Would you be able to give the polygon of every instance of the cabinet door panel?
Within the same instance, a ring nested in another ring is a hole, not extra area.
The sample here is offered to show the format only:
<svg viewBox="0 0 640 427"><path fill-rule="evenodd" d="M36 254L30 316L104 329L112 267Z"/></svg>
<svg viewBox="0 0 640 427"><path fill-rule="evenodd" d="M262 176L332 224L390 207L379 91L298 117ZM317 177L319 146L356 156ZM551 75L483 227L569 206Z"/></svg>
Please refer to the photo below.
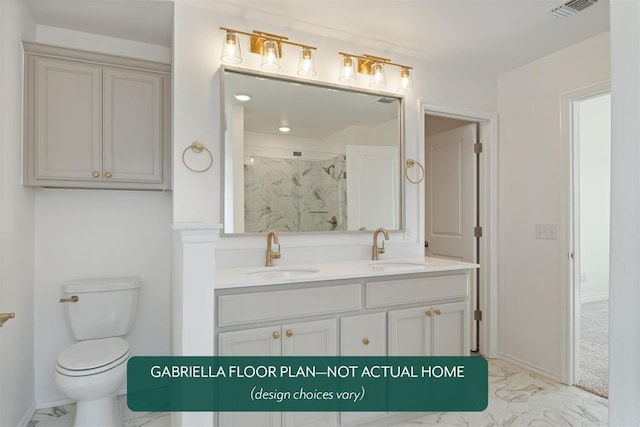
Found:
<svg viewBox="0 0 640 427"><path fill-rule="evenodd" d="M35 58L35 74L36 88L34 92L35 100L35 142L36 179L68 179L99 180L101 176L101 126L102 108L101 67L88 64L45 58Z"/></svg>
<svg viewBox="0 0 640 427"><path fill-rule="evenodd" d="M104 68L104 161L105 179L113 181L123 181L162 182L162 75L142 71Z"/></svg>
<svg viewBox="0 0 640 427"><path fill-rule="evenodd" d="M341 318L341 324L340 339L341 347L340 354L343 356L386 356L386 314L383 312L370 314L346 317Z"/></svg>
<svg viewBox="0 0 640 427"><path fill-rule="evenodd" d="M434 316L434 348L434 355L445 356L469 356L469 338L467 322L467 302L459 302L457 303L441 304L433 307L434 311L439 309L441 314Z"/></svg>
<svg viewBox="0 0 640 427"><path fill-rule="evenodd" d="M340 355L345 356L386 356L386 312L375 313L345 317L341 318L340 329ZM367 420L382 417L385 413L377 412L361 412L341 412L341 425L348 425Z"/></svg>
<svg viewBox="0 0 640 427"><path fill-rule="evenodd" d="M283 355L288 356L332 356L337 355L337 327L335 319L328 319L319 321L305 322L282 325Z"/></svg>
<svg viewBox="0 0 640 427"><path fill-rule="evenodd" d="M282 329L283 339L283 355L288 356L332 356L337 355L337 323L335 319L324 320L283 325ZM311 426L316 427L333 427L337 425L337 413L331 412L287 412L283 414L284 426L291 427Z"/></svg>
<svg viewBox="0 0 640 427"><path fill-rule="evenodd" d="M281 352L280 326L231 332L221 333L218 336L218 354L222 356L279 356ZM219 412L220 427L243 427L247 426L264 427L279 427L281 424L281 412ZM277 332L278 338L274 338L274 332Z"/></svg>
<svg viewBox="0 0 640 427"><path fill-rule="evenodd" d="M389 318L389 355L394 356L424 356L431 355L432 351L431 347L432 333L432 321L433 315L429 316L425 313L431 308L427 307L414 308L390 311L388 314Z"/></svg>

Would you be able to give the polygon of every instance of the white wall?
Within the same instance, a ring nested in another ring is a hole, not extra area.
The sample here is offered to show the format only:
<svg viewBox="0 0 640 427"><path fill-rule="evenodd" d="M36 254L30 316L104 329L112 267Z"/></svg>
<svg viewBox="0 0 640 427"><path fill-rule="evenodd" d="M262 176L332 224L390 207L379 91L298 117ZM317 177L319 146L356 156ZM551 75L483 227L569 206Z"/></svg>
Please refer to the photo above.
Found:
<svg viewBox="0 0 640 427"><path fill-rule="evenodd" d="M34 374L33 370L34 352L33 295L34 269L34 190L21 186L22 128L22 67L23 59L21 39L35 34L35 24L21 1L1 1L0 6L0 312L15 312L16 316L2 327L0 334L0 424L16 426L30 417L34 401Z"/></svg>
<svg viewBox="0 0 640 427"><path fill-rule="evenodd" d="M640 394L640 313L638 309L640 302L640 225L640 125L638 118L640 114L640 5L637 1L611 0L610 5L611 27L612 101L611 231L610 298L610 370L609 393L609 426L640 426L640 406L637 401Z"/></svg>
<svg viewBox="0 0 640 427"><path fill-rule="evenodd" d="M35 289L35 321L36 341L35 346L36 398L38 407L47 407L64 397L56 387L53 375L57 354L74 342L64 319L64 306L57 301L61 295L61 283L70 280L97 277L140 276L142 281L137 318L129 337L133 355L170 355L170 315L171 235L171 192L58 189L37 189L35 251L36 266Z"/></svg>
<svg viewBox="0 0 640 427"><path fill-rule="evenodd" d="M579 250L580 270L580 301L586 303L608 299L609 287L610 184L611 140L611 95L607 94L577 102L579 125L577 139L579 143L579 159L580 181L579 185L580 211L580 246Z"/></svg>
<svg viewBox="0 0 640 427"><path fill-rule="evenodd" d="M567 246L565 219L562 215L562 207L567 197L564 185L568 175L568 160L565 155L568 142L563 139L561 123L561 95L566 93L610 78L609 45L609 33L604 33L501 75L498 80L498 111L500 116L499 191L500 244L499 303L499 354L527 365L552 377L559 378L562 363L561 346L565 307L563 300L568 284L564 272L568 257L564 250ZM535 240L534 224L557 224L559 232L559 240Z"/></svg>
<svg viewBox="0 0 640 427"><path fill-rule="evenodd" d="M222 221L222 194L220 161L207 174L194 174L186 170L180 160L181 153L193 140L201 140L214 151L216 159L220 159L220 118L219 51L224 33L217 27L222 26L248 31L254 29L286 35L292 40L317 46L317 76L312 79L336 84L339 73L339 51L360 52L385 56L385 53L320 36L277 27L271 24L256 22L177 2L174 11L174 217L175 222L214 224ZM419 125L418 99L437 105L451 105L496 111L496 88L495 77L479 75L475 72L446 69L422 60L394 55L394 61L414 66L414 92L406 98L405 117L406 157L420 159L423 151L421 146L422 136L418 135ZM301 236L281 236L283 258L278 262L283 265L313 258L319 260L367 258L371 238L370 233L317 236L312 240ZM406 208L409 232L404 236L400 233L393 233L387 251L388 257L422 254L420 214L420 186L406 186ZM223 237L215 244L219 249L219 266L229 266L239 263L259 265L263 262L264 237ZM297 64L297 48L284 46L281 74L295 76ZM259 69L260 56L248 52L244 38L242 68ZM397 79L391 69L387 71L387 82L391 91L396 91ZM366 79L359 79L358 85L366 87ZM333 247L329 251L321 246Z"/></svg>
<svg viewBox="0 0 640 427"><path fill-rule="evenodd" d="M134 191L90 190L37 189L35 216L35 343L36 403L38 407L48 407L65 399L54 383L53 375L57 353L73 342L64 320L62 306L58 302L62 282L76 278L133 275L142 277L143 282L137 319L129 339L134 355L165 355L170 353L170 296L172 200L172 193ZM169 54L168 48L150 45L144 46L136 42L48 27L39 27L36 41L159 61L163 61Z"/></svg>

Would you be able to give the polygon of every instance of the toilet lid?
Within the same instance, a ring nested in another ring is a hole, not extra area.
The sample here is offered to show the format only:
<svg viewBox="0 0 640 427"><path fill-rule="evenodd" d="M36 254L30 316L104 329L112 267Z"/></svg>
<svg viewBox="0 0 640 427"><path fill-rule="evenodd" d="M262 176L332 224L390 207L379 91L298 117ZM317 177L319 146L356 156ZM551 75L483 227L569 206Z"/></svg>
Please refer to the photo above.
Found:
<svg viewBox="0 0 640 427"><path fill-rule="evenodd" d="M117 360L126 354L129 350L129 343L125 340L119 337L112 337L108 338L80 341L70 347L59 354L57 360L59 366L69 370L86 370L98 368L109 364Z"/></svg>

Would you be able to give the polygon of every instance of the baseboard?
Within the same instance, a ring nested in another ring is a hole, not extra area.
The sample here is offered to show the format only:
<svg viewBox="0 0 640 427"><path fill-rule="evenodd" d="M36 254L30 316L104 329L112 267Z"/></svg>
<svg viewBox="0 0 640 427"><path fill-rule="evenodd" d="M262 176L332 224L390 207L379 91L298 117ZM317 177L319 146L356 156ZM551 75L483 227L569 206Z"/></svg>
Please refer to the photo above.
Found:
<svg viewBox="0 0 640 427"><path fill-rule="evenodd" d="M607 292L600 292L602 293L598 293L581 296L580 301L581 304L584 304L598 302L604 301L609 299L609 293Z"/></svg>
<svg viewBox="0 0 640 427"><path fill-rule="evenodd" d="M68 405L76 402L66 397L60 397L58 398L51 398L41 401L35 403L36 410L42 409L46 409L54 407Z"/></svg>
<svg viewBox="0 0 640 427"><path fill-rule="evenodd" d="M32 401L29 407L17 425L17 427L27 427L28 424L32 418L36 410L34 401Z"/></svg>
<svg viewBox="0 0 640 427"><path fill-rule="evenodd" d="M529 370L537 374L539 374L556 381L562 383L562 381L559 374L553 373L544 369L531 364L514 357L509 356L503 353L499 353L499 358Z"/></svg>

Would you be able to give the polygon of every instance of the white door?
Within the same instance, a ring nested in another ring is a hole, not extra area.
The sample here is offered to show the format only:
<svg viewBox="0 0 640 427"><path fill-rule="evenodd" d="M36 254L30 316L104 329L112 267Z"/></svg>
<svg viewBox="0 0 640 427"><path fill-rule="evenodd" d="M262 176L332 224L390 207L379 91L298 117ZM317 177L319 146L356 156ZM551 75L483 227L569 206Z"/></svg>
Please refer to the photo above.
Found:
<svg viewBox="0 0 640 427"><path fill-rule="evenodd" d="M474 256L474 237L473 232L475 211L474 190L476 178L473 145L476 141L476 124L471 124L426 138L426 207L425 211L427 250L430 256L473 262Z"/></svg>
<svg viewBox="0 0 640 427"><path fill-rule="evenodd" d="M432 324L433 314L429 306L390 311L388 314L388 330L389 356L430 356L432 353Z"/></svg>
<svg viewBox="0 0 640 427"><path fill-rule="evenodd" d="M362 227L371 230L381 227L389 229L400 229L400 215L399 208L400 188L399 153L397 147L387 146L370 146L346 145L347 196L347 216L348 230L357 230Z"/></svg>
<svg viewBox="0 0 640 427"><path fill-rule="evenodd" d="M475 245L474 230L476 211L476 164L473 146L477 141L477 124L473 123L426 138L426 157L425 238L426 242L425 255L474 263L475 257ZM476 307L476 274L471 274L471 307ZM477 335L471 333L471 348L477 348ZM476 331L475 320L470 320L470 329Z"/></svg>

